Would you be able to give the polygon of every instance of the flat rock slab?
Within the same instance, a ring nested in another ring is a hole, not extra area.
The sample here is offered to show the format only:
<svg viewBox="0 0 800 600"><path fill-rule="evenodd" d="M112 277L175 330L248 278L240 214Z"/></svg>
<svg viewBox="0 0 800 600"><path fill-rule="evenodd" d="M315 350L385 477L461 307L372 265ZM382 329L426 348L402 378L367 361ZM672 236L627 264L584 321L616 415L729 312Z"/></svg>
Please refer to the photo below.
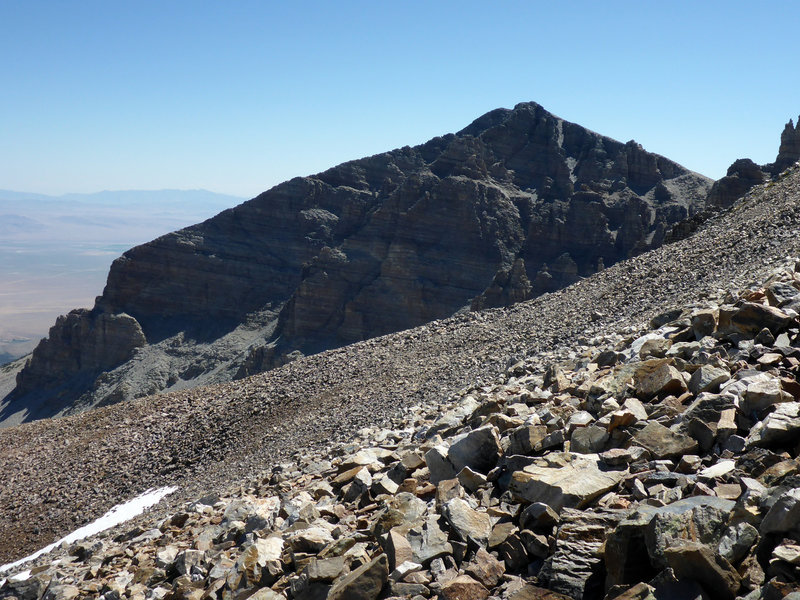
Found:
<svg viewBox="0 0 800 600"><path fill-rule="evenodd" d="M673 431L657 422L651 422L643 429L636 433L633 438L633 443L646 449L657 459L668 458L697 453L698 447L698 442L689 436L673 432Z"/></svg>
<svg viewBox="0 0 800 600"><path fill-rule="evenodd" d="M582 508L588 505L592 500L616 487L625 475L626 471L606 469L604 464L596 454L578 454L564 453L565 463L561 466L542 466L534 464L512 474L510 489L513 495L527 502L543 502L558 512L564 507Z"/></svg>

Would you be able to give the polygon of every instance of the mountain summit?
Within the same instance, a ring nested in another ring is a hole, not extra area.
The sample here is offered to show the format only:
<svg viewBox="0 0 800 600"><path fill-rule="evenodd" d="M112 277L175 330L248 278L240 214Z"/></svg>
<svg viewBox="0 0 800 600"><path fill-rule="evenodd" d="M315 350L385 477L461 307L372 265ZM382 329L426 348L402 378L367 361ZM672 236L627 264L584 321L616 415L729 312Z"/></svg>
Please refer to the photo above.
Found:
<svg viewBox="0 0 800 600"><path fill-rule="evenodd" d="M20 373L1 419L18 412L25 420L66 413L166 390L224 381L269 369L293 358L418 325L468 309L503 306L561 288L614 263L660 245L672 225L702 210L712 181L632 142L621 143L556 117L536 103L522 103L512 110L498 109L484 115L458 133L343 164L313 176L292 179L216 217L131 249L112 264L105 289L92 310L76 310L59 319Z"/></svg>

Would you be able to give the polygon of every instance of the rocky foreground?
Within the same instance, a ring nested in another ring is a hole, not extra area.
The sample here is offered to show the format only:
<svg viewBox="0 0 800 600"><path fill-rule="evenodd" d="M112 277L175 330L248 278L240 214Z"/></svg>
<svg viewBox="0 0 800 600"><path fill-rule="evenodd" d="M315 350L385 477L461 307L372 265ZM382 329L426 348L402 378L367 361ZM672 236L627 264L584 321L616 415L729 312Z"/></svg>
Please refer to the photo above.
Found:
<svg viewBox="0 0 800 600"><path fill-rule="evenodd" d="M245 426L231 427L210 460L207 453L190 454L201 432L182 433L183 454L148 457L157 473L137 474L123 464L107 464L100 480L97 463L104 444L115 443L104 431L107 415L139 414L121 425L136 434L140 451L167 420L179 419L180 394L113 407L62 421L74 429L69 438L55 421L0 431L7 480L13 483L20 533L47 521L46 509L26 520L27 496L37 478L49 473L51 487L36 487L38 494L75 506L75 495L52 481L64 481L65 458L52 451L83 435L82 475L100 485L107 480L111 499L122 494L116 483L121 477L131 488L183 479L187 491L167 515L140 518L137 524L68 548L34 568L27 579L9 578L0 592L3 597L386 599L672 598L747 599L795 598L800 586L800 282L796 258L775 260L800 254L800 169L793 169L778 183L759 187L726 214L689 239L612 268L562 292L516 307L449 320L302 361L248 382L250 396L236 398L225 385L193 397L199 410L223 401L240 420L258 421L258 411L271 411L273 426L292 442L317 440L316 448L296 447L290 461L261 462L261 474L251 476L257 462L233 459L236 442L260 459L254 440L278 456L276 437L234 439ZM422 368L402 372L412 380L370 386L374 416L386 425L365 427L342 442L319 443L336 421L323 414L326 407L352 408L356 427L369 420L346 396L323 399L332 390L355 390L329 369L323 373L333 381L312 394L319 412L297 397L286 405L302 412L283 422L265 390L276 390L270 379L322 370L389 351L402 371L408 345L421 362L434 363L442 390L462 378L441 403L424 378L437 376ZM249 469L237 487L204 494L190 493L189 479L232 483ZM50 435L50 467L39 450L41 473L22 473ZM14 502L5 487L0 493L4 531ZM505 344L507 360L499 372L496 357ZM4 549L25 547L11 535ZM485 372L464 364L486 360ZM753 274L763 277L759 285L744 285ZM265 394L260 405L253 400L256 388Z"/></svg>
<svg viewBox="0 0 800 600"><path fill-rule="evenodd" d="M526 599L784 598L800 588L800 301L800 263L774 273L761 288L740 290L655 316L647 332L601 335L588 340L565 360L545 364L538 356L518 360L495 384L471 386L452 396L444 406L411 406L395 428L363 428L352 442L297 455L230 495L208 495L186 503L166 518L68 547L59 559L35 568L27 579L11 578L0 591L1 597L61 599L76 597L198 599L211 598L375 600L379 598Z"/></svg>

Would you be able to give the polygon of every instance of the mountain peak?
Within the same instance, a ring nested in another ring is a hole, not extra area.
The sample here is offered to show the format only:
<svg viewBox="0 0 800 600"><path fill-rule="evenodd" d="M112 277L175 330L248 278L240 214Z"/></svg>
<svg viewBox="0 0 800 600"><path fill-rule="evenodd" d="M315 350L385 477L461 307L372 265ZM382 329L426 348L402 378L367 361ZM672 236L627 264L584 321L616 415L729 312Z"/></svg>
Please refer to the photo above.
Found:
<svg viewBox="0 0 800 600"><path fill-rule="evenodd" d="M672 225L702 209L711 181L632 142L624 144L552 115L534 101L486 113L457 134L438 137L423 144L344 163L317 175L292 179L212 219L129 250L112 265L105 290L92 311L62 322L81 321L67 333L56 326L19 376L13 404L19 406L38 394L61 398L48 403L54 414L71 411L77 399L84 406L244 376L280 365L298 355L310 354L429 322L465 310L498 306L551 292L595 273L601 264L607 266L661 244ZM131 356L112 366L95 351L117 336L114 323L133 331L128 316L140 326L147 343L122 344ZM127 316L123 319L99 319L102 314Z"/></svg>

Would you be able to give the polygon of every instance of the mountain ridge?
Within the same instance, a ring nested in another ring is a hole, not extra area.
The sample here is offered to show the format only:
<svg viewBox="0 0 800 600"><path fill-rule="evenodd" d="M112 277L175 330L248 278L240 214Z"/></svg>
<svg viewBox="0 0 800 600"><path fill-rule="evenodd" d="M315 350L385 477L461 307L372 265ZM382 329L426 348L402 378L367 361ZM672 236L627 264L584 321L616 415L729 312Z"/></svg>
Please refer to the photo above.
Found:
<svg viewBox="0 0 800 600"><path fill-rule="evenodd" d="M464 310L501 305L558 289L616 261L659 245L672 225L700 211L711 182L658 155L647 153L633 141L623 144L552 115L535 103L522 103L513 108L489 112L455 134L343 164L313 176L288 181L204 223L169 234L127 252L112 265L105 290L93 310L74 315L61 323L80 321L83 337L67 335L58 323L18 378L17 390L9 401L18 408L39 403L43 410L35 418L160 391L227 380L272 368L296 357L417 325ZM120 364L74 361L87 348L102 348L106 336L124 340L97 321L100 315L128 315L140 325L147 343L135 336L125 345L129 358Z"/></svg>

